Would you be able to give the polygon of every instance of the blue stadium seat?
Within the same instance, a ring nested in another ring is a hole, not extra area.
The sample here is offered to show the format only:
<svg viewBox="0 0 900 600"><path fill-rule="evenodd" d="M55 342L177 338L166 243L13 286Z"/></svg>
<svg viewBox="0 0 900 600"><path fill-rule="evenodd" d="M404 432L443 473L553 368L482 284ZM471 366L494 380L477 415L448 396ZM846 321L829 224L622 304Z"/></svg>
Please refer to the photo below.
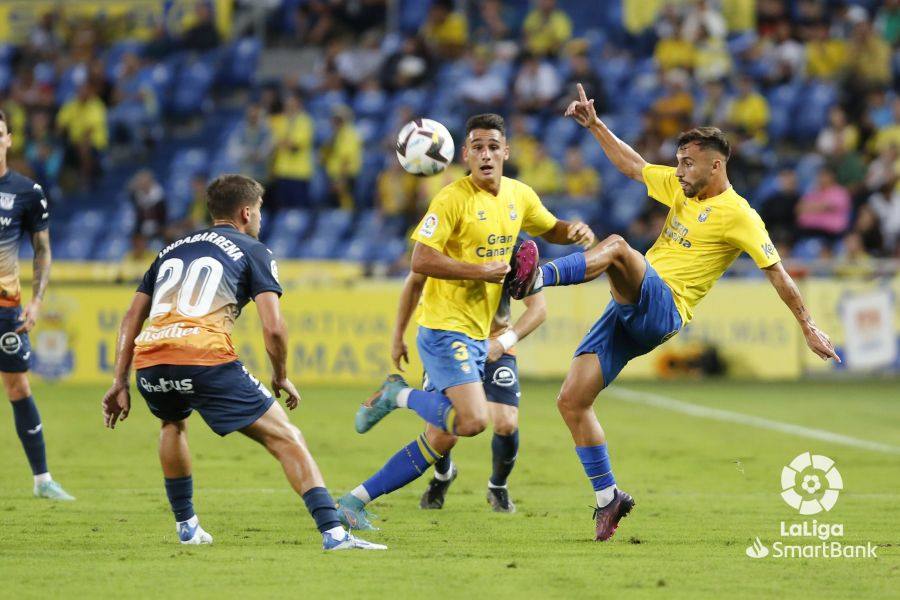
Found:
<svg viewBox="0 0 900 600"><path fill-rule="evenodd" d="M288 210L280 211L275 218L269 234L271 238L286 236L291 237L298 240L305 235L311 223L312 219L310 211L299 209L290 209Z"/></svg>
<svg viewBox="0 0 900 600"><path fill-rule="evenodd" d="M92 249L96 239L96 232L91 232L70 228L68 235L60 236L56 236L53 245L53 249L54 257L63 260L86 260L90 258Z"/></svg>
<svg viewBox="0 0 900 600"><path fill-rule="evenodd" d="M384 118L388 105L388 97L387 93L380 89L360 91L354 99L352 106L354 114L359 118L367 118L380 119Z"/></svg>
<svg viewBox="0 0 900 600"><path fill-rule="evenodd" d="M112 81L116 81L119 77L122 59L127 54L135 54L139 56L143 53L144 43L136 40L123 40L113 44L104 55L106 77Z"/></svg>
<svg viewBox="0 0 900 600"><path fill-rule="evenodd" d="M117 234L112 236L102 235L93 252L92 257L95 260L108 261L121 261L129 250L131 245L130 240L128 235Z"/></svg>
<svg viewBox="0 0 900 600"><path fill-rule="evenodd" d="M0 63L0 91L4 92L8 90L11 84L13 75L11 67L5 63Z"/></svg>
<svg viewBox="0 0 900 600"><path fill-rule="evenodd" d="M218 55L214 51L209 53L202 55L186 64L178 72L172 92L171 103L171 111L174 115L183 117L195 115L203 109L208 100L208 93L214 80Z"/></svg>
<svg viewBox="0 0 900 600"><path fill-rule="evenodd" d="M814 260L818 258L825 247L825 243L819 238L804 238L797 241L794 246L792 252L792 256L801 260Z"/></svg>
<svg viewBox="0 0 900 600"><path fill-rule="evenodd" d="M809 141L815 138L819 132L827 123L828 112L837 100L837 92L833 85L825 82L812 82L802 93L803 108L792 115L792 132L796 139L803 141Z"/></svg>
<svg viewBox="0 0 900 600"><path fill-rule="evenodd" d="M56 90L56 101L61 105L75 96L78 87L87 80L87 66L83 63L78 63L66 69L61 75Z"/></svg>
<svg viewBox="0 0 900 600"><path fill-rule="evenodd" d="M241 39L229 47L224 54L217 78L218 84L247 87L254 82L262 46L259 39L252 37L247 37Z"/></svg>

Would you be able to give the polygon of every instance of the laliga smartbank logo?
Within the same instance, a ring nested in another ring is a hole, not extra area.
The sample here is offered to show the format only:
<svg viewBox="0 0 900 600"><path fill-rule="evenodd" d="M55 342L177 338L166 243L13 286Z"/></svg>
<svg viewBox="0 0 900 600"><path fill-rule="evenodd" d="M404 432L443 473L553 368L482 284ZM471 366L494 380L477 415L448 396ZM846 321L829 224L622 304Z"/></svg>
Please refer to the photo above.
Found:
<svg viewBox="0 0 900 600"><path fill-rule="evenodd" d="M771 543L771 548L765 545L758 535L745 552L748 557L756 559L769 557L781 558L876 558L877 546L868 541L863 545L846 544L840 538L844 537L844 523L819 522L816 518L797 522L780 521L779 539ZM816 455L806 452L794 458L781 472L781 496L785 503L801 515L808 516L830 511L836 504L843 486L843 480L833 460L823 455Z"/></svg>

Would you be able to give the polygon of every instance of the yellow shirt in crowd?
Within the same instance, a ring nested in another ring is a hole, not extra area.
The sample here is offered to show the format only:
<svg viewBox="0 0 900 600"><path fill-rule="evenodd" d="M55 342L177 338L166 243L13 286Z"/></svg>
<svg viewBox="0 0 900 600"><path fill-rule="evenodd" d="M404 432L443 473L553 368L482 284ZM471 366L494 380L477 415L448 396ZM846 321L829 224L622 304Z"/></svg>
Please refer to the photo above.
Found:
<svg viewBox="0 0 900 600"><path fill-rule="evenodd" d="M270 127L275 147L272 168L272 177L279 178L305 180L311 179L313 174L313 138L314 128L312 118L307 114L301 113L292 117L282 114L274 115L270 120ZM290 141L290 147L278 147L282 141Z"/></svg>
<svg viewBox="0 0 900 600"><path fill-rule="evenodd" d="M89 135L91 147L101 151L108 146L108 138L106 108L102 101L96 97L92 97L83 102L76 98L71 99L62 106L57 116L58 126L65 131L68 139L72 144L79 144L87 134Z"/></svg>

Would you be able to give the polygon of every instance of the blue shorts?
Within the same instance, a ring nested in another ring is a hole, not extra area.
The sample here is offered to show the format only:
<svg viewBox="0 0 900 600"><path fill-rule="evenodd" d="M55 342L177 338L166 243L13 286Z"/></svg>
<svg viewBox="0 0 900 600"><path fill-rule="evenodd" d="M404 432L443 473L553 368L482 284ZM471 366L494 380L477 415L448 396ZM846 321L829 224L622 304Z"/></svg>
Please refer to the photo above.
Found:
<svg viewBox="0 0 900 600"><path fill-rule="evenodd" d="M483 382L487 400L495 403L518 407L521 394L520 390L516 356L504 353L496 362L487 362Z"/></svg>
<svg viewBox="0 0 900 600"><path fill-rule="evenodd" d="M593 325L576 350L575 356L591 353L597 354L600 361L604 385L609 385L631 359L649 352L677 333L682 326L682 320L676 308L671 290L648 262L641 288L638 304L620 304L611 299L599 320Z"/></svg>
<svg viewBox="0 0 900 600"><path fill-rule="evenodd" d="M426 381L425 390L442 392L451 387L476 382L481 382L483 378L487 353L487 341L477 340L458 332L432 329L420 326L418 329L417 342L418 351L424 367Z"/></svg>
<svg viewBox="0 0 900 600"><path fill-rule="evenodd" d="M138 388L145 399L152 414L165 421L178 421L186 418L196 409L212 430L222 436L250 425L260 418L273 404L273 396L262 383L250 374L239 360L224 364L211 366L173 365L157 365L138 370L136 376Z"/></svg>
<svg viewBox="0 0 900 600"><path fill-rule="evenodd" d="M0 372L9 373L28 372L31 366L31 347L28 333L16 333L15 331L21 324L20 317L22 312L21 307L2 307L0 311Z"/></svg>

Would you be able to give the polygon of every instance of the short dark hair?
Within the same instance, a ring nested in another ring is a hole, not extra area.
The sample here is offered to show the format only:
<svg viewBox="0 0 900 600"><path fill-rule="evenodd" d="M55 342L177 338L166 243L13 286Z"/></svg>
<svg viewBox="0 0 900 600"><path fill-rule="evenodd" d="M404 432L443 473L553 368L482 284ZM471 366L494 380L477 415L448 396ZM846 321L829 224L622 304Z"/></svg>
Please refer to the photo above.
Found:
<svg viewBox="0 0 900 600"><path fill-rule="evenodd" d="M236 174L224 174L214 179L208 186L206 191L207 197L207 205L210 215L214 218L229 218L235 215L242 207L256 204L264 193L264 188L260 183L251 178Z"/></svg>
<svg viewBox="0 0 900 600"><path fill-rule="evenodd" d="M505 135L505 122L502 116L492 113L487 113L471 116L466 123L466 136L475 129L497 130L503 135Z"/></svg>
<svg viewBox="0 0 900 600"><path fill-rule="evenodd" d="M730 144L726 136L723 131L716 127L699 127L681 133L677 140L677 147L680 148L691 143L697 143L701 149L706 150L710 149L720 153L725 157L726 161L730 158Z"/></svg>

